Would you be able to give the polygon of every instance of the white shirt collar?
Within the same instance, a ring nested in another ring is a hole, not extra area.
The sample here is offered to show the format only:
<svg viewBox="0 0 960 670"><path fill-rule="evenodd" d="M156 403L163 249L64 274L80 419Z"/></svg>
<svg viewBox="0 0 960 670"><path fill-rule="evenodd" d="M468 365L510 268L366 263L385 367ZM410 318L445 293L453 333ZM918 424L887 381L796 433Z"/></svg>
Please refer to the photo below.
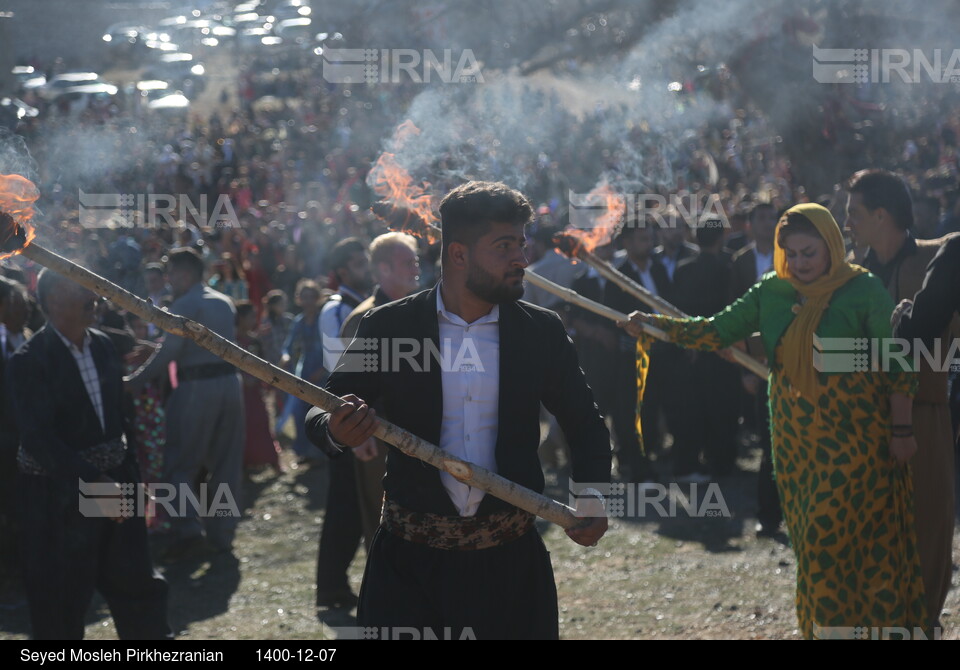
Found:
<svg viewBox="0 0 960 670"><path fill-rule="evenodd" d="M483 316L471 323L468 323L459 316L447 310L442 298L442 291L440 286L437 287L437 313L450 323L461 326L473 326L491 323L497 323L499 319L500 304L495 304L489 313Z"/></svg>
<svg viewBox="0 0 960 670"><path fill-rule="evenodd" d="M61 332L51 325L50 327L60 338L70 351L74 351L81 355L88 351L92 339L88 330L84 329L83 347L81 351L74 343L64 336Z"/></svg>
<svg viewBox="0 0 960 670"><path fill-rule="evenodd" d="M640 266L633 261L628 259L628 261L632 267L635 272L640 276L648 276L652 278L652 274L653 260L649 258L646 266L646 270L642 270Z"/></svg>

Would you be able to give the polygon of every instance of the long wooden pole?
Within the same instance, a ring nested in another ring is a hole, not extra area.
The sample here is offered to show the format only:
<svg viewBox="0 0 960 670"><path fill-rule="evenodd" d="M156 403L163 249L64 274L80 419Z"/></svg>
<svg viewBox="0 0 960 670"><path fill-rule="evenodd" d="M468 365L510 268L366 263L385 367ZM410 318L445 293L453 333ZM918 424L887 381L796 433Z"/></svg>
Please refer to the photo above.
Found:
<svg viewBox="0 0 960 670"><path fill-rule="evenodd" d="M680 318L688 318L687 314L661 297L656 295L594 254L582 248L578 248L574 253L575 257L596 269L604 278L615 283L628 293L650 307L665 315ZM762 379L766 379L770 374L769 368L758 361L742 350L731 347L729 350L734 361Z"/></svg>
<svg viewBox="0 0 960 670"><path fill-rule="evenodd" d="M650 307L665 315L685 319L688 315L661 297L654 294L640 284L621 272L612 265L587 250L580 248L575 253L575 257L597 270L599 274L608 280L613 282L630 294L643 302Z"/></svg>
<svg viewBox="0 0 960 670"><path fill-rule="evenodd" d="M102 277L32 242L21 250L22 255L83 286L170 333L189 339L245 372L330 413L344 403L340 398L250 353L195 321L163 311ZM395 446L405 453L450 474L463 483L483 490L517 507L568 529L583 525L591 520L576 516L571 508L541 494L537 493L488 470L447 454L436 446L378 417L375 436Z"/></svg>
<svg viewBox="0 0 960 670"><path fill-rule="evenodd" d="M627 315L583 296L568 288L559 285L533 272L526 270L524 277L526 281L570 303L616 322L625 322L630 319ZM645 323L640 324L642 329L656 339L664 341L670 341L666 333L660 329Z"/></svg>

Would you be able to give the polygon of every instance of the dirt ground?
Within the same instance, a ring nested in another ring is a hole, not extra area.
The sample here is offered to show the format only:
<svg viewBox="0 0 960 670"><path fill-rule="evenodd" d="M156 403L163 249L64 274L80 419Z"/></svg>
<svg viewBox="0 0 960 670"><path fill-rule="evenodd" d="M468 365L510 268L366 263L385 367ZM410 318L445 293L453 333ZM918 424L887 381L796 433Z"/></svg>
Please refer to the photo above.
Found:
<svg viewBox="0 0 960 670"><path fill-rule="evenodd" d="M583 548L571 542L559 528L542 522L539 526L552 557L559 592L561 637L571 639L798 639L793 600L794 560L786 539L756 539L754 529L756 451L745 448L738 473L716 480L730 516L690 518L681 510L675 518L661 518L653 505L646 518L614 521L598 548ZM317 544L324 513L328 473L325 468L298 468L278 476L268 471L248 477L244 493L245 513L238 534L234 555L162 566L171 588L170 617L178 636L184 639L333 639L339 634L334 628L355 625L354 612L328 611L317 613L313 605ZM0 639L23 639L29 634L27 610L21 594L7 592L0 603ZM116 639L116 634L105 603L97 600L88 615L87 639ZM955 566L954 586L943 615L943 639L959 639L960 597ZM353 589L359 589L365 555L361 546L350 571ZM567 493L552 475L548 493L564 501ZM954 556L960 556L960 542L956 542ZM285 463L293 465L288 452L284 452Z"/></svg>

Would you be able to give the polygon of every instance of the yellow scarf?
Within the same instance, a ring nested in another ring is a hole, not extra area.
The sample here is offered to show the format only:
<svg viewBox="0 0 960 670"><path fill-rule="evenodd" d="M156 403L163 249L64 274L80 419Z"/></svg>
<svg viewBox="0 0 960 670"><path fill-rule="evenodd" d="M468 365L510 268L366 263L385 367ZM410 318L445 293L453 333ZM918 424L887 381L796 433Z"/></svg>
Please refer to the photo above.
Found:
<svg viewBox="0 0 960 670"><path fill-rule="evenodd" d="M819 383L813 363L813 339L815 331L835 291L851 279L868 271L862 267L845 261L846 254L841 232L838 225L829 211L821 205L809 203L794 206L786 212L777 224L777 234L786 222L787 215L795 213L803 215L812 222L827 245L830 257L830 267L827 273L810 283L804 283L793 277L788 268L784 250L776 243L774 253L774 266L777 276L790 282L805 299L804 305L793 308L797 315L783 336L783 362L786 375L796 391L816 406L819 389Z"/></svg>

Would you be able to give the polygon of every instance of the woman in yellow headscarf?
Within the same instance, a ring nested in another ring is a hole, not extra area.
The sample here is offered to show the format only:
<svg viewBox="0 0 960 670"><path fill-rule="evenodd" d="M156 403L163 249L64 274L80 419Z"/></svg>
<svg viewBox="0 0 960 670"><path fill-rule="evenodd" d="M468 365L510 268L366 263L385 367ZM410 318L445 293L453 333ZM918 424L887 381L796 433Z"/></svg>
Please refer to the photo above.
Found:
<svg viewBox="0 0 960 670"><path fill-rule="evenodd" d="M872 370L869 347L891 334L889 319L894 305L880 280L860 267L846 262L841 231L829 211L817 204L801 204L788 210L777 225L774 271L764 276L737 302L710 318L678 319L635 312L626 328L637 336L641 321L665 330L675 343L688 348L716 351L759 331L772 366L769 384L771 429L776 479L786 522L797 561L797 616L805 638L883 635L882 628L906 628L911 635L930 634L913 526L912 487L905 468L916 448L911 425L911 400L916 388L916 375L906 365L894 370ZM847 347L847 353L827 353Z"/></svg>

